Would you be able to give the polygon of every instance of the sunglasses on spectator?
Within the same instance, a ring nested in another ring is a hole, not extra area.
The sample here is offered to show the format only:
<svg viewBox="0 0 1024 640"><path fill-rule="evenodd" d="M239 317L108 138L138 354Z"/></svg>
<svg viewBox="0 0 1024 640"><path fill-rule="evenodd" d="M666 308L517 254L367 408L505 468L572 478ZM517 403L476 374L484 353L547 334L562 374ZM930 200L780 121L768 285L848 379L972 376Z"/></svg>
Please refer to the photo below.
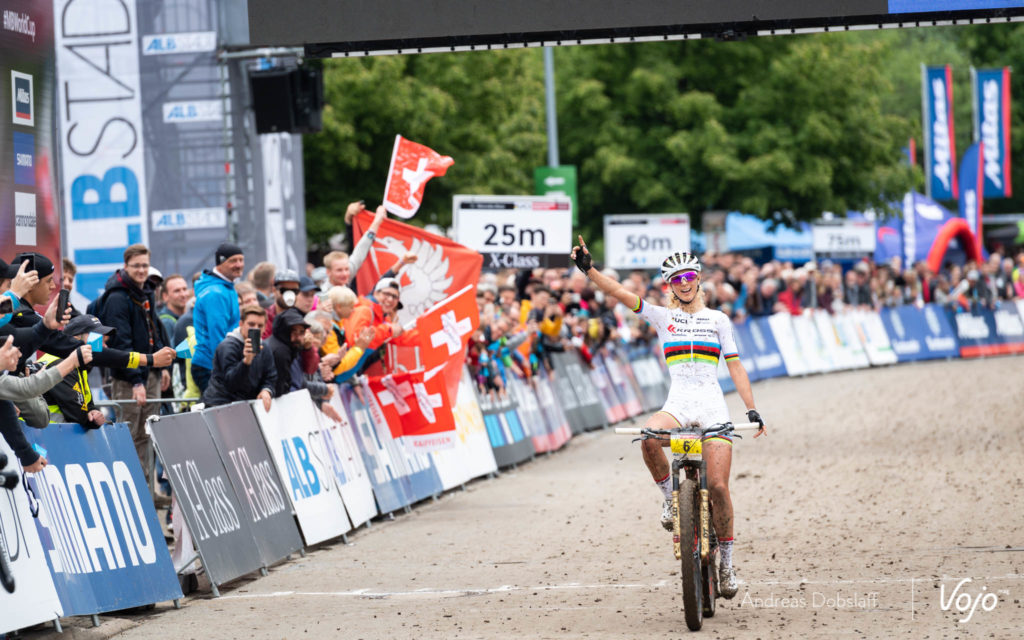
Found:
<svg viewBox="0 0 1024 640"><path fill-rule="evenodd" d="M382 297L392 299L398 299L399 297L398 295L392 292L388 291L380 291L375 295Z"/></svg>
<svg viewBox="0 0 1024 640"><path fill-rule="evenodd" d="M682 284L684 281L689 283L695 281L698 277L697 272L693 271L686 271L672 276L669 280L671 284Z"/></svg>

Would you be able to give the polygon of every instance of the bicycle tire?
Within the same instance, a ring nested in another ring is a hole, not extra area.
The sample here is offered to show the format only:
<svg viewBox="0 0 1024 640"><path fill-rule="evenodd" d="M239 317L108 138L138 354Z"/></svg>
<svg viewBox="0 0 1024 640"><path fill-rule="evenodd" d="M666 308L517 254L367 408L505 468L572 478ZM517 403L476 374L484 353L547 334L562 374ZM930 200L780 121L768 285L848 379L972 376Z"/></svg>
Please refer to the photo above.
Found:
<svg viewBox="0 0 1024 640"><path fill-rule="evenodd" d="M680 481L679 502L679 514L682 550L681 567L682 588L685 619L688 628L692 631L700 631L703 621L703 578L699 547L699 512L700 496L696 480L687 478Z"/></svg>
<svg viewBox="0 0 1024 640"><path fill-rule="evenodd" d="M718 555L718 546L716 533L713 524L711 524L709 534L709 541L711 546L707 562L702 566L704 603L703 604L703 614L705 618L710 618L715 615L716 607L716 602L718 595L718 577L717 573Z"/></svg>
<svg viewBox="0 0 1024 640"><path fill-rule="evenodd" d="M1 536L0 538L0 585L9 593L14 593L15 587L15 581L11 567L9 557L6 546Z"/></svg>

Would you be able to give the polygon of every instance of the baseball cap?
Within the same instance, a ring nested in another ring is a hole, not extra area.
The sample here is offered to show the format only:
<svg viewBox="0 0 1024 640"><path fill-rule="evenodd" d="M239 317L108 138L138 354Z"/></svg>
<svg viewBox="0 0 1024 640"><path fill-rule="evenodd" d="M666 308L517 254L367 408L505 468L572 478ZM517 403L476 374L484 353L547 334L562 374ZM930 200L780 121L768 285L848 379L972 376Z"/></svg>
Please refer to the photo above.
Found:
<svg viewBox="0 0 1024 640"><path fill-rule="evenodd" d="M313 279L308 276L303 275L298 279L300 292L318 291L320 289L313 280Z"/></svg>
<svg viewBox="0 0 1024 640"><path fill-rule="evenodd" d="M387 278L382 278L375 286L373 292L376 293L384 289L393 288L400 294L401 288L399 281L395 278L389 277ZM403 307L401 301L399 301L396 309L402 309Z"/></svg>
<svg viewBox="0 0 1024 640"><path fill-rule="evenodd" d="M276 285L285 282L300 282L300 278L297 272L291 269L282 269L277 271L275 276L274 283Z"/></svg>
<svg viewBox="0 0 1024 640"><path fill-rule="evenodd" d="M96 333L102 335L106 335L111 333L115 330L110 327L103 325L97 317L87 314L81 314L71 319L64 329L64 333L71 336L89 333Z"/></svg>
<svg viewBox="0 0 1024 640"><path fill-rule="evenodd" d="M16 265L9 265L4 261L0 258L0 279L12 279L17 276L18 268Z"/></svg>
<svg viewBox="0 0 1024 640"><path fill-rule="evenodd" d="M39 279L42 279L50 275L54 272L54 266L51 260L47 257L37 252L25 252L18 255L10 266L11 268L10 272L16 275L17 271L20 267L21 262L18 258L29 254L33 256L36 271Z"/></svg>

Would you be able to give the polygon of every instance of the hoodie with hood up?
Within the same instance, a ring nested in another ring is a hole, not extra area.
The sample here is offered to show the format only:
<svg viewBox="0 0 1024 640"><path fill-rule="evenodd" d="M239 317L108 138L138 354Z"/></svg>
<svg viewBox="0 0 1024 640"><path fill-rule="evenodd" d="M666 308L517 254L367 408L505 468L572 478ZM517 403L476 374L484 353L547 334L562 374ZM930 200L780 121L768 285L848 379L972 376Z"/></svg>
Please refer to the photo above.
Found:
<svg viewBox="0 0 1024 640"><path fill-rule="evenodd" d="M237 327L218 345L214 355L212 373L208 387L202 395L202 402L209 406L217 406L239 401L256 399L260 392L265 389L269 391L272 397L277 397L277 371L273 353L265 345L247 366L244 361L244 338Z"/></svg>

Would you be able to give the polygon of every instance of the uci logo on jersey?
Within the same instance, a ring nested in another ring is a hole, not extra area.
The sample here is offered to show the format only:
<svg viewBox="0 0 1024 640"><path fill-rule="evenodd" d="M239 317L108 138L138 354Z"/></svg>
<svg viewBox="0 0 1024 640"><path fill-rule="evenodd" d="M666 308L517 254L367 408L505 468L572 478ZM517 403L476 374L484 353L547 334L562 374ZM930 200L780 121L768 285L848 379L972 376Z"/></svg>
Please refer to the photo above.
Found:
<svg viewBox="0 0 1024 640"><path fill-rule="evenodd" d="M12 120L15 125L34 126L33 91L33 75L11 70L12 101Z"/></svg>

